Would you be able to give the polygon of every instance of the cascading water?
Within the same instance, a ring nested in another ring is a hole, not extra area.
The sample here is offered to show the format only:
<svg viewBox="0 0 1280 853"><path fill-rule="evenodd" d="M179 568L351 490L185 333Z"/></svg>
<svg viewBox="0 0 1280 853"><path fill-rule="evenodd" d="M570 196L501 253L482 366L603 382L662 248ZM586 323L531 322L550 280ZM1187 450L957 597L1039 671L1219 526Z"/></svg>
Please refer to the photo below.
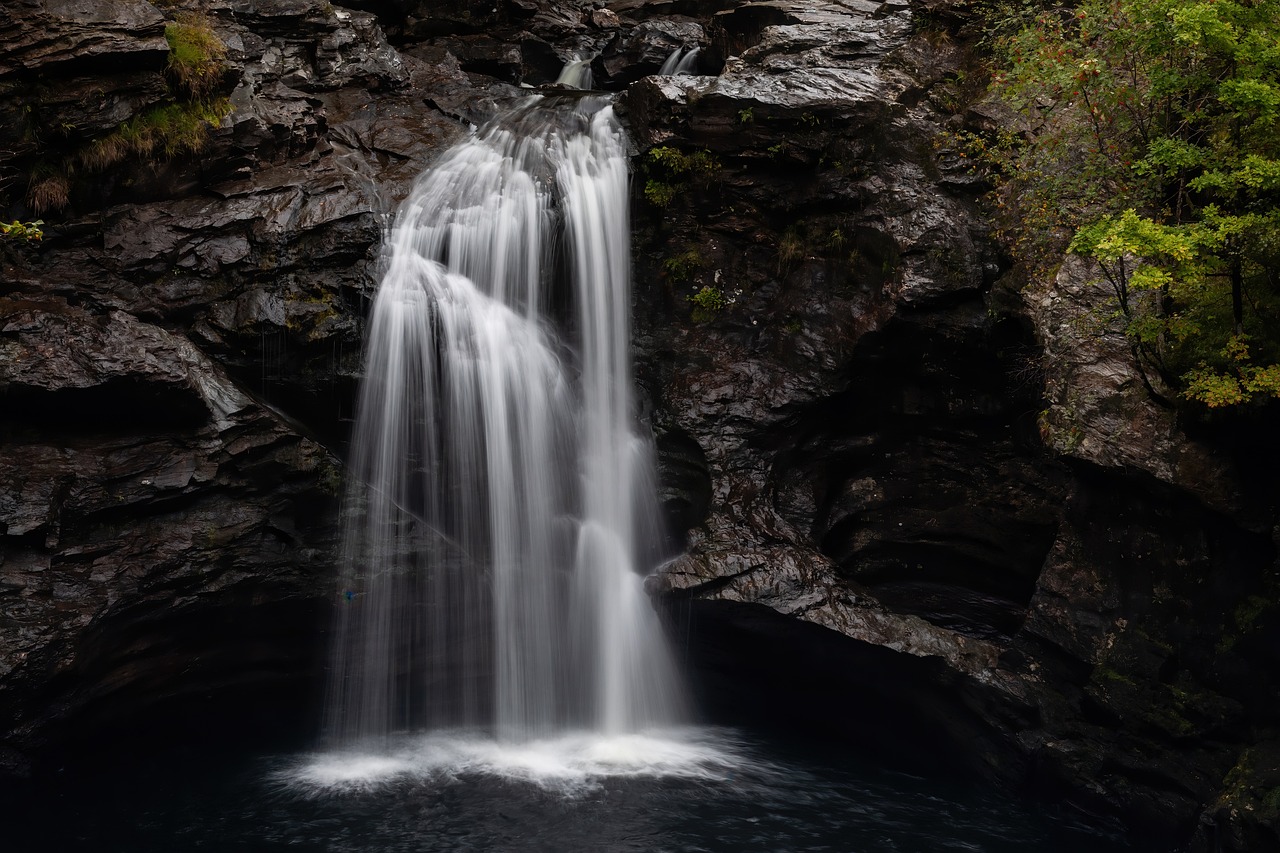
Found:
<svg viewBox="0 0 1280 853"><path fill-rule="evenodd" d="M389 235L385 274L373 305L362 390L350 461L343 584L325 729L333 743L353 744L416 728L479 727L516 742L575 728L620 735L678 721L680 695L657 619L638 574L657 532L650 443L634 430L630 382L628 175L624 136L606 100L586 96L571 106L535 97L451 150L417 183Z"/></svg>

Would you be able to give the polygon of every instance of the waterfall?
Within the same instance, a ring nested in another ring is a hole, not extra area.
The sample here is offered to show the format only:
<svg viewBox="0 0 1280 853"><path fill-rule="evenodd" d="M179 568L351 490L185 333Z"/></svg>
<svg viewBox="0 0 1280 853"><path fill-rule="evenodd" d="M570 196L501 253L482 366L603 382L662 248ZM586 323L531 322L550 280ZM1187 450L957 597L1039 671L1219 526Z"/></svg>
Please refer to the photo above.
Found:
<svg viewBox="0 0 1280 853"><path fill-rule="evenodd" d="M691 75L696 73L696 61L700 52L700 48L693 48L681 57L673 72L677 75L687 74Z"/></svg>
<svg viewBox="0 0 1280 853"><path fill-rule="evenodd" d="M672 51L662 65L658 73L659 75L666 76L674 74L677 67L684 52L683 48L678 47Z"/></svg>
<svg viewBox="0 0 1280 853"><path fill-rule="evenodd" d="M576 58L566 63L554 84L582 90L591 89L593 83L593 76L590 65L590 60Z"/></svg>
<svg viewBox="0 0 1280 853"><path fill-rule="evenodd" d="M334 743L355 743L417 728L476 727L515 741L574 728L622 734L679 720L680 698L669 655L641 576L658 534L651 440L635 429L630 370L628 177L624 135L607 100L587 96L572 104L535 97L450 150L420 180L400 210L387 242L384 273L372 310L344 512L343 566L325 730Z"/></svg>
<svg viewBox="0 0 1280 853"><path fill-rule="evenodd" d="M662 65L658 73L663 76L687 74L691 75L696 73L696 62L700 49L696 47L686 51L684 48L675 48Z"/></svg>

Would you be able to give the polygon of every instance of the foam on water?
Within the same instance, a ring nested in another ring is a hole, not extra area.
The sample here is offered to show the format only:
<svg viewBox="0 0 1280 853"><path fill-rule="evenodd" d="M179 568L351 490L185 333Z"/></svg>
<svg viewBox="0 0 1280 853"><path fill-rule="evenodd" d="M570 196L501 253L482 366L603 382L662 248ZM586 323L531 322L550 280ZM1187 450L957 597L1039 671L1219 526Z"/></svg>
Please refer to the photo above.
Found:
<svg viewBox="0 0 1280 853"><path fill-rule="evenodd" d="M355 793L403 783L449 784L470 777L491 777L571 797L597 789L604 780L623 778L679 779L710 784L732 783L736 786L764 784L781 771L751 756L749 750L727 730L708 728L679 728L613 735L582 731L515 743L497 740L475 732L441 731L405 736L385 751L367 752L356 749L319 753L302 757L280 771L277 779L292 791L309 796Z"/></svg>

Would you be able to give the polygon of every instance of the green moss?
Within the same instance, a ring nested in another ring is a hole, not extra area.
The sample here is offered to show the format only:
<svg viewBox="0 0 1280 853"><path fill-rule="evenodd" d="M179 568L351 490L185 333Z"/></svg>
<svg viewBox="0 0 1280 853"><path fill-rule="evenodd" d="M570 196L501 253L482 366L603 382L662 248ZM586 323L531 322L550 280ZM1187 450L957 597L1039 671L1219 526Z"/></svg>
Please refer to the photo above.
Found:
<svg viewBox="0 0 1280 853"><path fill-rule="evenodd" d="M1217 645L1217 650L1224 653L1233 650L1239 641L1255 631L1264 614L1273 606L1267 598L1257 595L1251 595L1241 602L1224 625L1224 633Z"/></svg>
<svg viewBox="0 0 1280 853"><path fill-rule="evenodd" d="M1274 787L1267 791L1261 798L1262 812L1260 816L1263 821L1274 823L1280 819L1280 787Z"/></svg>
<svg viewBox="0 0 1280 853"><path fill-rule="evenodd" d="M1094 680L1100 682L1110 682L1116 684L1122 684L1131 687L1137 687L1138 685L1136 681L1103 664L1098 666L1094 672Z"/></svg>
<svg viewBox="0 0 1280 853"><path fill-rule="evenodd" d="M343 476L342 471L337 465L325 459L317 468L317 485L321 491L333 496L341 495L343 483Z"/></svg>
<svg viewBox="0 0 1280 853"><path fill-rule="evenodd" d="M692 248L667 259L663 262L663 270L670 279L675 282L685 282L691 280L702 268L704 263L701 255L697 249Z"/></svg>
<svg viewBox="0 0 1280 853"><path fill-rule="evenodd" d="M85 176L101 173L135 157L157 163L180 154L200 152L206 144L211 128L217 127L232 108L228 99L214 97L225 73L224 60L227 50L204 17L185 13L166 26L166 38L170 47L167 74L175 102L154 107L122 123L112 132L74 148L58 158L32 169L26 196L28 206L37 213L61 210L69 204L74 181Z"/></svg>
<svg viewBox="0 0 1280 853"><path fill-rule="evenodd" d="M1274 824L1280 820L1280 787L1273 785L1276 775L1275 767L1266 760L1266 752L1250 747L1241 753L1236 763L1223 778L1221 791L1216 802L1217 808L1231 807L1253 812L1260 821Z"/></svg>

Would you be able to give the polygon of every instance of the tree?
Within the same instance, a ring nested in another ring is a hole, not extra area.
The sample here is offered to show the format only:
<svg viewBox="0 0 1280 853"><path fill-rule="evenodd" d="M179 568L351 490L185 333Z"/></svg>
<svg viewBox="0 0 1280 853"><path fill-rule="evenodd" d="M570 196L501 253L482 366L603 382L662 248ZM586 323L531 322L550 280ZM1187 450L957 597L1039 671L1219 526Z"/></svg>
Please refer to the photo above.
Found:
<svg viewBox="0 0 1280 853"><path fill-rule="evenodd" d="M1008 186L1031 197L1031 212L1045 211L1069 238L1068 249L1095 259L1113 290L1141 365L1209 408L1234 405L1280 392L1280 0L1086 0L1075 9L1046 11L1000 45L1008 69L994 81L1004 96L1035 120L1031 140L1006 158L1014 173ZM1023 203L1020 207L1023 228L1044 229Z"/></svg>

